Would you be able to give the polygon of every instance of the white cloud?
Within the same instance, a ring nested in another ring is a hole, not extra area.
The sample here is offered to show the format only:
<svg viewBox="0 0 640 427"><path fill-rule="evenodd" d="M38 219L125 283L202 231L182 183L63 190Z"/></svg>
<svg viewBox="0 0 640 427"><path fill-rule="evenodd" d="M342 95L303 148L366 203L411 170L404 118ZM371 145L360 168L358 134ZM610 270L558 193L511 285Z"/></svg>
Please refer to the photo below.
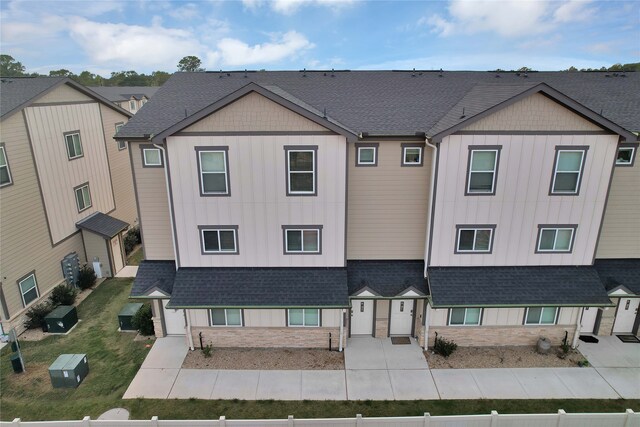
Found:
<svg viewBox="0 0 640 427"><path fill-rule="evenodd" d="M355 2L355 0L272 0L266 2L262 0L241 0L245 8L251 10L256 10L263 5L267 4L276 12L286 15L290 15L296 12L301 6L318 5L328 7L334 10L338 10Z"/></svg>
<svg viewBox="0 0 640 427"><path fill-rule="evenodd" d="M201 12L195 3L187 3L186 5L170 9L167 13L170 16L174 18L182 21L186 21L191 20L200 16L201 16Z"/></svg>
<svg viewBox="0 0 640 427"><path fill-rule="evenodd" d="M307 40L305 36L295 31L290 31L280 36L274 36L271 42L251 46L240 40L232 38L223 38L217 45L218 50L223 64L231 66L242 66L256 64L275 62L294 56L301 51L315 47L312 43Z"/></svg>
<svg viewBox="0 0 640 427"><path fill-rule="evenodd" d="M596 11L594 8L589 7L589 1L575 0L569 0L562 4L554 11L554 21L560 23L582 21L587 21L593 18Z"/></svg>

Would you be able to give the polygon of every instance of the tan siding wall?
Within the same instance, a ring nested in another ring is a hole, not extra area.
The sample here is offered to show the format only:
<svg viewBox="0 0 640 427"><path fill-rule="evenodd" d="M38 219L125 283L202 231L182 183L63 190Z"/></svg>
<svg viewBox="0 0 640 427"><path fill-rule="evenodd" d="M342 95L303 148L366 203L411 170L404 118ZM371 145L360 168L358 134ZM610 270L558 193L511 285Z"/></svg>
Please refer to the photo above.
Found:
<svg viewBox="0 0 640 427"><path fill-rule="evenodd" d="M534 94L472 124L463 130L467 131L509 130L532 131L542 130L565 131L574 131L578 130L589 131L598 131L603 129L570 111L556 102L541 94Z"/></svg>
<svg viewBox="0 0 640 427"><path fill-rule="evenodd" d="M349 145L347 259L424 259L428 201L430 187L432 150L427 147L422 149L425 155L423 167L401 167L402 153L401 142L392 142L386 141L380 143L378 149L378 167L355 167L356 156L355 145Z"/></svg>
<svg viewBox="0 0 640 427"><path fill-rule="evenodd" d="M513 307L511 308L487 308L483 309L482 322L482 326L522 326L524 319L526 309L523 307ZM577 317L581 312L581 308L577 307L562 307L559 310L557 325L576 325ZM434 309L429 307L429 324L432 326L447 326L448 318L448 309ZM452 328L478 328L467 326L452 326Z"/></svg>
<svg viewBox="0 0 640 427"><path fill-rule="evenodd" d="M82 232L84 241L87 259L91 266L96 256L99 260L101 265L101 272L103 277L111 277L112 274L107 246L107 241L103 238L93 233L82 230Z"/></svg>
<svg viewBox="0 0 640 427"><path fill-rule="evenodd" d="M54 244L77 231L75 223L97 211L108 213L115 208L104 140L104 133L101 121L99 105L95 104L83 104L39 107L30 107L24 110L26 115L43 193L48 219ZM64 132L80 130L84 157L68 161ZM89 181L92 203L92 207L80 213L77 212L74 187Z"/></svg>
<svg viewBox="0 0 640 427"><path fill-rule="evenodd" d="M286 326L286 309L243 309L244 327L282 327ZM337 309L324 309L322 312L322 327L340 327L341 310ZM209 326L208 310L200 309L188 310L193 327L205 327Z"/></svg>
<svg viewBox="0 0 640 427"><path fill-rule="evenodd" d="M149 260L174 260L173 244L171 235L172 231L168 204L164 168L143 168L140 144L130 142L129 147L137 189L137 194L139 206L139 221L141 225L145 256Z"/></svg>
<svg viewBox="0 0 640 427"><path fill-rule="evenodd" d="M73 102L77 102L92 101L93 99L85 95L73 88L65 84L63 84L40 98L36 100L36 104L49 103Z"/></svg>
<svg viewBox="0 0 640 427"><path fill-rule="evenodd" d="M640 153L636 153L636 159L633 167L615 167L614 173L606 209L602 231L596 254L596 258L640 258Z"/></svg>
<svg viewBox="0 0 640 427"><path fill-rule="evenodd" d="M252 92L213 114L182 130L186 132L221 131L327 131L327 129L256 93Z"/></svg>

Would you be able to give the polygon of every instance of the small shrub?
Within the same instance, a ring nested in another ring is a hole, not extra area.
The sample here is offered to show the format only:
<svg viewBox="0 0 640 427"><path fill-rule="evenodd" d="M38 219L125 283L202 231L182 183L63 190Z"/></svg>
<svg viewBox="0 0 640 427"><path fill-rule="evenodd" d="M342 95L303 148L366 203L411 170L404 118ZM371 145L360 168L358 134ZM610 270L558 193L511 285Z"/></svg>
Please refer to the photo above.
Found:
<svg viewBox="0 0 640 427"><path fill-rule="evenodd" d="M77 290L74 288L66 284L60 284L53 289L50 295L49 299L52 306L56 307L60 305L73 305L76 299L77 295Z"/></svg>
<svg viewBox="0 0 640 427"><path fill-rule="evenodd" d="M450 356L458 347L456 343L452 341L447 340L443 338L436 337L434 345L434 352L446 358Z"/></svg>
<svg viewBox="0 0 640 427"><path fill-rule="evenodd" d="M29 308L25 314L27 318L24 323L25 328L32 329L41 328L44 322L44 318L52 311L54 307L47 301L37 304L36 304Z"/></svg>
<svg viewBox="0 0 640 427"><path fill-rule="evenodd" d="M580 367L589 367L589 363L588 360L584 359L579 361L578 360L577 365Z"/></svg>
<svg viewBox="0 0 640 427"><path fill-rule="evenodd" d="M154 327L152 317L152 310L150 304L144 304L132 318L132 325L138 330L140 334L145 336L154 335Z"/></svg>
<svg viewBox="0 0 640 427"><path fill-rule="evenodd" d="M76 285L82 290L90 288L96 283L97 276L93 269L89 265L85 264L79 270L78 279Z"/></svg>
<svg viewBox="0 0 640 427"><path fill-rule="evenodd" d="M127 255L131 253L136 246L141 243L141 236L139 227L133 227L125 234L124 239L124 248Z"/></svg>
<svg viewBox="0 0 640 427"><path fill-rule="evenodd" d="M210 344L207 345L202 348L202 350L203 356L206 358L210 358L212 355L212 345Z"/></svg>

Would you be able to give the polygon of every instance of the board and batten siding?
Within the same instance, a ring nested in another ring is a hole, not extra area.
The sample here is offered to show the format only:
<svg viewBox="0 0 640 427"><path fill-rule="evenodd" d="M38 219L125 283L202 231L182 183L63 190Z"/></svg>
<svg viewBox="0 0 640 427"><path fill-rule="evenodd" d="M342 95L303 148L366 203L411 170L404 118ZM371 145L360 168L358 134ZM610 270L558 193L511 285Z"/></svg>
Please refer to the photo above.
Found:
<svg viewBox="0 0 640 427"><path fill-rule="evenodd" d="M617 135L452 135L445 138L441 144L435 208L431 262L431 266L567 265L591 265L594 253L618 140ZM494 196L465 196L466 174L470 145L502 145ZM580 194L576 196L549 196L556 150L555 146L566 146L589 146L580 188ZM496 224L492 254L455 254L456 224ZM577 224L572 253L564 254L535 254L539 224Z"/></svg>
<svg viewBox="0 0 640 427"><path fill-rule="evenodd" d="M424 259L425 249L425 237L428 212L428 201L431 185L431 164L432 150L425 146L423 150L423 167L402 167L402 141L379 141L377 156L377 167L356 167L356 150L354 144L349 144L348 201L347 258L351 260L364 259Z"/></svg>
<svg viewBox="0 0 640 427"><path fill-rule="evenodd" d="M524 326L525 314L526 308L522 307L514 308L485 308L483 309L481 326ZM560 307L556 325L575 325L577 320L577 316L581 314L581 307ZM430 326L447 326L449 311L448 309L434 309L428 306L429 313L428 316ZM461 328L472 328L472 326L458 326Z"/></svg>
<svg viewBox="0 0 640 427"><path fill-rule="evenodd" d="M175 136L167 138L168 152L180 262L180 266L199 267L306 266L310 267L333 266L344 266L346 159L346 138L335 135L274 135L244 136ZM228 146L230 197L200 197L198 166L195 146ZM286 156L284 147L288 145L301 146L317 146L317 196L286 196ZM198 225L235 225L239 227L237 234L239 255L202 255ZM321 254L284 255L282 225L322 225Z"/></svg>
<svg viewBox="0 0 640 427"><path fill-rule="evenodd" d="M286 309L243 309L244 327L287 327L286 313ZM210 326L209 314L209 310L203 309L189 309L188 312L193 327L205 327ZM322 309L321 318L322 316L322 327L339 327L340 323L341 313L341 309Z"/></svg>
<svg viewBox="0 0 640 427"><path fill-rule="evenodd" d="M111 176L108 165L104 134L98 103L51 106L29 107L24 110L32 143L52 238L54 244L77 231L76 222L98 211L105 213L111 212L115 207L111 183ZM68 159L64 132L80 130L83 153L83 157L72 160ZM78 213L75 196L74 188L89 181L92 207Z"/></svg>
<svg viewBox="0 0 640 427"><path fill-rule="evenodd" d="M36 101L33 105L53 103L61 103L84 102L95 101L95 100L66 84L62 84L36 100Z"/></svg>
<svg viewBox="0 0 640 427"><path fill-rule="evenodd" d="M139 211L138 216L141 229L145 260L175 260L171 233L172 229L167 194L164 168L153 168L143 167L143 162L140 143L128 142L128 149L132 165Z"/></svg>

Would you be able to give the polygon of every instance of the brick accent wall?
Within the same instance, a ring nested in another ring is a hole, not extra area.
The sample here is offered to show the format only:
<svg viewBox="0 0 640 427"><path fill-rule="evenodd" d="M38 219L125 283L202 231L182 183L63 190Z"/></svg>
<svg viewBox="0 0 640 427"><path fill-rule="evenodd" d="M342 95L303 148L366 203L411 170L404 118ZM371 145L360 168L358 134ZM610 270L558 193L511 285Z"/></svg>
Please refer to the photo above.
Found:
<svg viewBox="0 0 640 427"><path fill-rule="evenodd" d="M377 319L375 322L375 335L373 335L377 338L386 338L388 335L388 324L389 320L387 319Z"/></svg>
<svg viewBox="0 0 640 427"><path fill-rule="evenodd" d="M433 346L435 339L435 333L437 332L439 336L453 341L461 346L497 346L520 345L535 345L538 339L543 336L551 340L552 345L560 345L565 335L565 331L568 332L568 339L570 343L576 328L576 325L556 325L554 326L492 326L464 327L432 326L429 331L429 347Z"/></svg>
<svg viewBox="0 0 640 427"><path fill-rule="evenodd" d="M423 325L419 324L416 328L416 336L418 343L421 347L424 347L424 332L425 327Z"/></svg>
<svg viewBox="0 0 640 427"><path fill-rule="evenodd" d="M202 332L204 345L210 344L214 347L244 347L267 348L280 347L303 348L329 348L329 332L332 336L332 348L337 350L339 343L339 327L306 328L288 327L193 327L192 334L194 344L199 346L199 333ZM343 341L343 346L346 346L346 332Z"/></svg>

